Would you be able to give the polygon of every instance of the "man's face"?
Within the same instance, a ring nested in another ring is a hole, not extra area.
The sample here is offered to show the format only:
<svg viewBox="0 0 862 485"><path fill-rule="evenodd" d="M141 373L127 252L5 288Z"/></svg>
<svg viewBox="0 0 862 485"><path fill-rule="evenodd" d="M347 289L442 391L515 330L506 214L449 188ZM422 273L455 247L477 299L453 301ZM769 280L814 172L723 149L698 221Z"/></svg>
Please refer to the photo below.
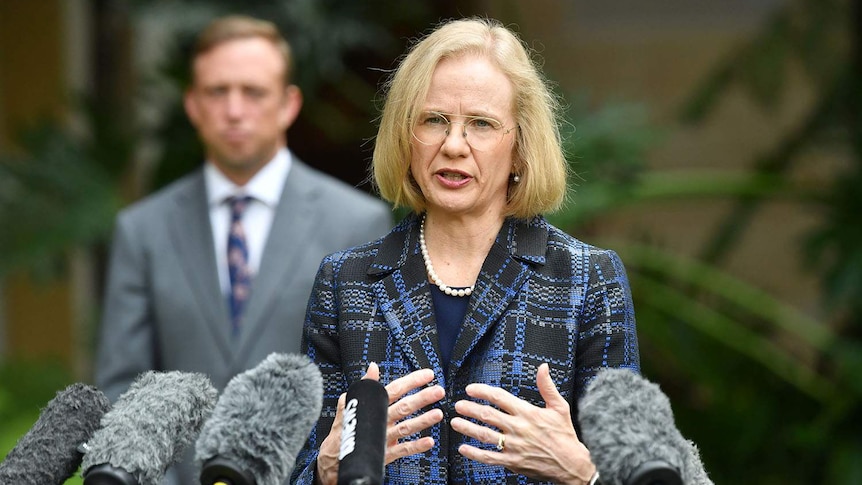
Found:
<svg viewBox="0 0 862 485"><path fill-rule="evenodd" d="M277 150L286 145L286 131L296 117L301 106L301 96L297 87L285 85L285 62L279 51L270 41L260 38L248 38L227 41L198 56L193 63L193 83L186 93L184 102L187 113L206 149L206 155L228 178L242 185L273 158Z"/></svg>

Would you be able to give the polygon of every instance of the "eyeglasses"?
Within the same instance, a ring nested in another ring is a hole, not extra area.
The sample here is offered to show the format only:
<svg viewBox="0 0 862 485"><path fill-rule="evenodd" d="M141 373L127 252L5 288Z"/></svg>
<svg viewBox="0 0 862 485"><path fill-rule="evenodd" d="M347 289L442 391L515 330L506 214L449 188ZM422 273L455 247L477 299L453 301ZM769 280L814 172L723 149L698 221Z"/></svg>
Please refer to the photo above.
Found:
<svg viewBox="0 0 862 485"><path fill-rule="evenodd" d="M443 142L449 134L452 124L458 123L463 126L462 135L473 149L480 151L486 151L495 148L501 141L503 137L514 129L517 125L504 130L503 123L493 118L478 116L461 115L431 111L423 111L412 126L412 133L415 139L424 145L437 145ZM448 117L462 117L465 121L451 121Z"/></svg>

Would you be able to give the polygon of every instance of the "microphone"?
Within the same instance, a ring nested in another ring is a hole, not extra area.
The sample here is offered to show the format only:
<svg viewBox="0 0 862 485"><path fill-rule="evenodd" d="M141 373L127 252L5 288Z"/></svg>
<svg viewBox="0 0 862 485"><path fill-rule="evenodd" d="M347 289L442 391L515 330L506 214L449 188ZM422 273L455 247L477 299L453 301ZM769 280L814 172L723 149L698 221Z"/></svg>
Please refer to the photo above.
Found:
<svg viewBox="0 0 862 485"><path fill-rule="evenodd" d="M280 485L288 476L294 467L296 456L306 441L321 412L323 395L323 381L319 369L305 355L272 353L257 366L233 377L225 388L210 419L206 422L196 443L195 464L201 468L200 481L201 485Z"/></svg>
<svg viewBox="0 0 862 485"><path fill-rule="evenodd" d="M383 480L389 398L385 387L376 380L362 379L352 383L347 392L343 420L339 458L338 485L381 485Z"/></svg>
<svg viewBox="0 0 862 485"><path fill-rule="evenodd" d="M165 372L148 371L139 375L126 392L119 397L112 410L103 415L100 429L96 431L87 445L82 466L84 470L84 485L157 485L170 465L180 460L183 452L197 436L204 422L211 415L218 393L204 374L175 371Z"/></svg>
<svg viewBox="0 0 862 485"><path fill-rule="evenodd" d="M588 386L579 403L579 420L583 439L600 474L602 485L712 485L700 460L698 451L694 443L684 438L675 426L669 398L654 384L628 369L609 368L599 370L595 378Z"/></svg>
<svg viewBox="0 0 862 485"><path fill-rule="evenodd" d="M5 484L38 485L61 484L74 474L80 465L83 457L78 448L90 438L99 425L100 420L110 407L110 401L101 391L92 386L76 383L57 393L41 412L35 424L17 443L0 465L0 483Z"/></svg>

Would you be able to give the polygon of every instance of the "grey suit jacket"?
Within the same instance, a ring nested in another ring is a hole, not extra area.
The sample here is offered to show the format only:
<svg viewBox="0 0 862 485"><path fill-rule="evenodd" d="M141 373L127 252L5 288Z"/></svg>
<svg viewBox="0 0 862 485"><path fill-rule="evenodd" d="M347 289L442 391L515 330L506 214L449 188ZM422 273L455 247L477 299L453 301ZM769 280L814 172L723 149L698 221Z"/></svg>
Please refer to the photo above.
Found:
<svg viewBox="0 0 862 485"><path fill-rule="evenodd" d="M206 373L220 392L233 376L256 365L272 352L299 353L304 316L314 277L324 255L378 238L392 227L392 216L388 205L302 163L294 157L264 250L258 274L254 278L239 338L231 337L228 303L220 288L212 239L203 170L198 170L121 212L117 219L109 267L95 371L96 385L114 401L140 373L147 370L176 370ZM198 484L189 468L180 483Z"/></svg>

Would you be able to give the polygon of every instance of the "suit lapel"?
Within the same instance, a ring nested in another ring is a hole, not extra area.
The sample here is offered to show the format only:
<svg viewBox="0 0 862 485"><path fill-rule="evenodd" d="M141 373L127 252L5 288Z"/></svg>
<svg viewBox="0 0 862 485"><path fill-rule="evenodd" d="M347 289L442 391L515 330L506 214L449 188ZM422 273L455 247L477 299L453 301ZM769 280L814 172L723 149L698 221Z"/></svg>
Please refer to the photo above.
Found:
<svg viewBox="0 0 862 485"><path fill-rule="evenodd" d="M272 305L276 302L280 289L288 288L297 274L290 269L298 267L296 260L304 255L302 235L311 233L317 218L314 216L318 202L314 193L314 185L304 165L294 156L267 239L262 256L259 270L252 283L252 291L244 314L239 349L235 357L243 362L243 350L250 348L255 340L261 337Z"/></svg>
<svg viewBox="0 0 862 485"><path fill-rule="evenodd" d="M182 272L194 294L205 324L213 334L218 348L224 359L228 359L231 353L230 322L227 305L220 288L215 257L203 172L199 171L191 180L189 189L177 195L175 209L168 216L172 243L178 253L182 268Z"/></svg>

